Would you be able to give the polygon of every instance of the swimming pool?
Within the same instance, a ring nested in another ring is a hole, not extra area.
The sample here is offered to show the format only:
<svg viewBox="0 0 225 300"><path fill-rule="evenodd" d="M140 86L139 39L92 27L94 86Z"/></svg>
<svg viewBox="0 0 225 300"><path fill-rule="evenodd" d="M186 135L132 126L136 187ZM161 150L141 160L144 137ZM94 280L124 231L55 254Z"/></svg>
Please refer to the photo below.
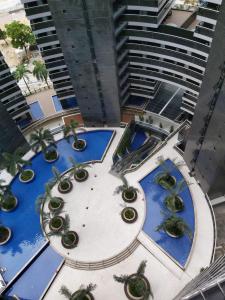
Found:
<svg viewBox="0 0 225 300"><path fill-rule="evenodd" d="M42 234L39 215L35 211L35 201L38 195L43 194L45 184L52 176L52 166L55 166L62 172L71 167L71 164L68 158L71 156L78 162L101 160L104 153L113 135L114 130L96 130L79 134L79 137L85 139L87 142L87 146L85 150L81 152L77 152L73 150L70 144L63 139L57 142L58 149L57 149L60 155L58 160L54 163L50 164L44 161L42 153L40 153L33 157L32 162L32 168L36 174L34 181L28 184L23 184L18 180L18 176L14 178L11 184L12 190L19 200L19 204L15 211L8 213L0 212L1 222L12 229L13 237L6 245L0 246L1 266L7 270L3 273L3 277L6 282L11 281L30 259L43 247L46 242Z"/></svg>
<svg viewBox="0 0 225 300"><path fill-rule="evenodd" d="M139 127L137 128L136 128L133 138L131 142L130 147L131 152L136 150L138 149L146 142L147 138L148 138L144 129L140 127Z"/></svg>
<svg viewBox="0 0 225 300"><path fill-rule="evenodd" d="M140 184L145 194L146 202L146 218L144 223L143 230L151 239L176 261L180 266L184 268L189 256L191 249L193 240L189 239L186 235L180 238L172 238L167 235L164 231L156 232L156 228L166 217L162 214L168 211L164 204L164 198L168 195L168 191L164 189L154 181L156 175L162 170L160 166L143 178L140 182ZM192 199L189 188L188 187L180 193L180 195L184 201L185 209L181 212L177 213L178 216L182 217L189 226L191 230L193 236L194 236L195 226L195 220L194 209ZM177 182L183 179L181 172L175 166L171 160L166 160L166 165L174 167L171 174L176 178Z"/></svg>

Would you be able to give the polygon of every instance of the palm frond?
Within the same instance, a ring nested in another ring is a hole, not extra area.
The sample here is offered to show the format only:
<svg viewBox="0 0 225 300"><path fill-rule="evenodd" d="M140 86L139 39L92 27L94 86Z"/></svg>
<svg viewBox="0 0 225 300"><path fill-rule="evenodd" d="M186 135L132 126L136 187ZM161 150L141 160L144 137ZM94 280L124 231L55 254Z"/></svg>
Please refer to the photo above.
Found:
<svg viewBox="0 0 225 300"><path fill-rule="evenodd" d="M147 262L146 260L145 260L141 262L137 270L137 274L140 275L144 275L145 270Z"/></svg>
<svg viewBox="0 0 225 300"><path fill-rule="evenodd" d="M70 299L72 295L72 294L69 289L65 286L63 285L60 289L59 291L60 293L61 294L67 298L68 299Z"/></svg>
<svg viewBox="0 0 225 300"><path fill-rule="evenodd" d="M124 275L116 276L118 275L113 275L114 280L120 283L124 283L128 280L129 276L130 275Z"/></svg>

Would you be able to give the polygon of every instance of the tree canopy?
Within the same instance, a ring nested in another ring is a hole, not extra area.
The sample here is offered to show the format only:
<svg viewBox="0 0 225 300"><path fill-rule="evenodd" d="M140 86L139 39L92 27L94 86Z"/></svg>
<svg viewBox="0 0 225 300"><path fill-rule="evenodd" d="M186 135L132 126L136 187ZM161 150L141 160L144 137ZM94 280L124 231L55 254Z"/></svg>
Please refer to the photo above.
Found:
<svg viewBox="0 0 225 300"><path fill-rule="evenodd" d="M24 47L26 54L27 52L27 46L35 43L35 38L30 27L29 26L19 22L20 21L13 21L12 23L5 25L6 29L6 32L7 36L11 38L11 42L13 47L23 49Z"/></svg>

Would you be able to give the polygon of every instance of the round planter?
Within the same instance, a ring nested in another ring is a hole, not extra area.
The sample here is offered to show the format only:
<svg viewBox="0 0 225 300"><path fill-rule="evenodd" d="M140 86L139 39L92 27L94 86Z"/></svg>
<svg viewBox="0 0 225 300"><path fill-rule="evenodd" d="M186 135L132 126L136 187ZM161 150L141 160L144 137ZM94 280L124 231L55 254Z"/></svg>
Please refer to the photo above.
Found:
<svg viewBox="0 0 225 300"><path fill-rule="evenodd" d="M3 232L4 231L2 234L5 236L1 237L0 238L0 246L1 246L7 243L10 239L12 235L12 232L10 228L4 226L0 226Z"/></svg>
<svg viewBox="0 0 225 300"><path fill-rule="evenodd" d="M51 231L55 232L59 232L62 231L62 230L64 226L64 221L63 217L59 216L55 216L57 217L52 218L49 223L49 227ZM60 224L59 226L55 227L53 223L53 221L54 221L57 220Z"/></svg>
<svg viewBox="0 0 225 300"><path fill-rule="evenodd" d="M86 297L82 299L86 300L94 300L94 297L93 296L90 292L86 294L85 296ZM78 297L80 292L78 291L73 294L72 295L70 299L71 300L77 300L77 295Z"/></svg>
<svg viewBox="0 0 225 300"><path fill-rule="evenodd" d="M134 202L137 198L137 194L136 190L132 189L130 190L126 190L122 192L122 197L124 201L130 203Z"/></svg>
<svg viewBox="0 0 225 300"><path fill-rule="evenodd" d="M85 140L83 139L78 139L76 144L76 142L73 142L72 147L74 150L79 151L83 151L86 147L87 145ZM82 146L78 146L79 144L81 145L82 143Z"/></svg>
<svg viewBox="0 0 225 300"><path fill-rule="evenodd" d="M129 286L128 281L124 284L124 291L126 295L127 298L131 300L141 300L145 297L143 296L136 296L132 295L132 292L131 294ZM145 276L141 275L139 276L138 276L143 282L146 287L146 290L150 290L150 286L149 282ZM129 279L134 278L138 275L135 274L133 274L129 276Z"/></svg>
<svg viewBox="0 0 225 300"><path fill-rule="evenodd" d="M14 205L10 208L5 208L2 206L1 205L1 210L5 212L11 212L12 211L17 207L18 203L18 199L15 197L13 197L15 201Z"/></svg>
<svg viewBox="0 0 225 300"><path fill-rule="evenodd" d="M64 202L62 198L58 197L57 197L59 200L59 204L57 206L53 206L52 203L52 201L49 202L48 207L50 211L54 212L58 211L62 209L64 205Z"/></svg>
<svg viewBox="0 0 225 300"><path fill-rule="evenodd" d="M47 159L45 156L44 154L44 157L45 161L49 163L53 163L54 162L58 159L59 155L57 151L55 149L54 151L56 154L56 158L52 159ZM51 152L53 152L52 150ZM50 152L50 151L49 150L49 152Z"/></svg>
<svg viewBox="0 0 225 300"><path fill-rule="evenodd" d="M77 233L74 231L68 231L67 233L62 236L61 240L63 247L67 249L71 249L76 247L79 241L79 237ZM66 237L68 234L73 240L70 242L69 243L66 239Z"/></svg>
<svg viewBox="0 0 225 300"><path fill-rule="evenodd" d="M121 216L124 222L129 223L133 223L137 220L138 216L138 214L136 210L137 209L135 209L132 207L127 207L123 209L121 213ZM128 217L126 214L127 211L131 211L133 214L133 216L132 217Z"/></svg>
<svg viewBox="0 0 225 300"><path fill-rule="evenodd" d="M73 186L72 182L68 179L66 179L63 181L68 183L68 187L64 189L64 188L61 187L61 184L58 185L58 191L63 194L64 194L68 193L72 190Z"/></svg>
<svg viewBox="0 0 225 300"><path fill-rule="evenodd" d="M25 171L29 171L32 172L32 176L27 180L22 179L22 174L19 175L19 180L23 183L28 183L32 181L34 179L35 175L34 171L30 169L26 169Z"/></svg>
<svg viewBox="0 0 225 300"><path fill-rule="evenodd" d="M173 238L179 238L183 236L183 234L179 235L176 235L170 232L166 229L165 228L165 233L169 236Z"/></svg>
<svg viewBox="0 0 225 300"><path fill-rule="evenodd" d="M87 179L89 175L88 171L84 169L81 169L79 173L79 170L74 176L74 179L79 182L84 182L86 179L87 181ZM82 176L80 176L81 173ZM79 177L78 175L79 174Z"/></svg>
<svg viewBox="0 0 225 300"><path fill-rule="evenodd" d="M167 205L167 199L171 196L167 196L165 199L165 204L168 210L169 210L174 213L181 212L184 208L184 203L181 197L177 196L176 197L177 201L180 201L181 207L181 208L173 210L168 206L170 205Z"/></svg>
<svg viewBox="0 0 225 300"><path fill-rule="evenodd" d="M158 182L158 183L162 188L167 189L168 189L168 187L170 185L171 188L175 186L176 184L176 178L173 176L169 176L171 177L171 181L173 181L173 184L171 185L167 183L165 185L164 182L166 181ZM162 177L163 179L163 176ZM168 186L167 185L168 184Z"/></svg>

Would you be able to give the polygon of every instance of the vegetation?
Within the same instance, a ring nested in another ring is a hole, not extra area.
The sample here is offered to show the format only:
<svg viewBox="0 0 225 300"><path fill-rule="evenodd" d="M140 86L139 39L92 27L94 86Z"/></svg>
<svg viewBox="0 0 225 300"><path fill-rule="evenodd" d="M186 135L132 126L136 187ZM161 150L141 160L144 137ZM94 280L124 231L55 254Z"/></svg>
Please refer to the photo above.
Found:
<svg viewBox="0 0 225 300"><path fill-rule="evenodd" d="M11 190L10 186L9 185L5 185L5 181L0 179L0 207L4 210L9 211L15 208L17 203L17 201Z"/></svg>
<svg viewBox="0 0 225 300"><path fill-rule="evenodd" d="M132 207L125 207L122 211L121 216L122 214L122 219L127 223L132 223L136 221L138 216L136 209L135 209Z"/></svg>
<svg viewBox="0 0 225 300"><path fill-rule="evenodd" d="M85 145L85 142L83 140L79 139L78 138L76 131L76 130L78 127L79 123L77 121L73 120L71 120L70 124L63 127L64 138L66 139L69 144L70 141L70 137L72 137L74 141L73 146L78 149L80 150L84 149Z"/></svg>
<svg viewBox="0 0 225 300"><path fill-rule="evenodd" d="M41 61L34 61L33 63L34 67L33 72L34 78L35 76L37 80L43 81L45 82L47 86L49 86L48 82L47 78L48 80L48 73L47 69L45 65L46 64Z"/></svg>
<svg viewBox="0 0 225 300"><path fill-rule="evenodd" d="M149 283L145 277L144 276L146 265L146 261L142 261L140 264L136 273L132 275L122 275L118 276L114 275L114 280L120 283L126 284L125 285L125 286L129 291L130 294L134 297L141 297L142 300L147 300L151 295L153 298L153 294Z"/></svg>
<svg viewBox="0 0 225 300"><path fill-rule="evenodd" d="M31 91L28 84L29 79L28 74L32 73L31 72L27 67L25 64L21 64L17 66L16 70L12 73L17 82L18 82L22 79L23 79L26 86L29 92L31 93Z"/></svg>
<svg viewBox="0 0 225 300"><path fill-rule="evenodd" d="M182 199L179 196L179 194L189 185L184 181L186 180L182 180L177 183L176 187L172 188L169 189L169 194L165 199L165 204L169 210L173 212L177 212L183 210L184 206Z"/></svg>
<svg viewBox="0 0 225 300"><path fill-rule="evenodd" d="M149 116L148 118L148 122L149 124L153 124L153 120L152 116Z"/></svg>
<svg viewBox="0 0 225 300"><path fill-rule="evenodd" d="M164 230L167 233L175 237L182 237L183 235L187 235L191 240L192 238L192 234L191 230L184 220L182 219L184 218L179 217L174 214L169 214L171 215L165 215L166 217L163 221L156 229L156 231Z"/></svg>
<svg viewBox="0 0 225 300"><path fill-rule="evenodd" d="M5 25L6 29L6 33L9 38L11 38L11 42L13 47L16 48L24 49L26 53L26 57L28 55L27 51L27 47L30 45L36 44L35 43L35 38L30 27L30 26L24 24L19 22L20 21L13 21L12 23Z"/></svg>
<svg viewBox="0 0 225 300"><path fill-rule="evenodd" d="M163 157L159 157L158 160L158 162L162 170L157 174L155 178L155 182L160 185L164 188L166 189L170 189L175 186L176 182L175 178L171 175L172 170L175 168L175 165L170 166L170 165L167 164Z"/></svg>
<svg viewBox="0 0 225 300"><path fill-rule="evenodd" d="M123 184L117 187L115 191L117 194L121 192L122 192L122 196L124 200L128 202L132 202L136 200L137 196L138 189L132 186L129 186L128 182L124 175L122 174L120 177L123 183Z"/></svg>
<svg viewBox="0 0 225 300"><path fill-rule="evenodd" d="M170 130L170 132L171 134L174 130L174 126L171 125Z"/></svg>
<svg viewBox="0 0 225 300"><path fill-rule="evenodd" d="M4 40L6 44L7 46L8 44L7 39L7 35L6 31L5 31L1 29L0 30L0 40Z"/></svg>
<svg viewBox="0 0 225 300"><path fill-rule="evenodd" d="M159 127L162 129L163 127L163 125L160 121Z"/></svg>
<svg viewBox="0 0 225 300"><path fill-rule="evenodd" d="M13 154L9 153L3 153L2 156L1 169L6 169L8 173L14 176L16 175L17 171L21 174L26 174L26 171L28 170L23 170L22 166L29 165L31 165L31 162L22 158L24 154L22 148L17 148Z"/></svg>
<svg viewBox="0 0 225 300"><path fill-rule="evenodd" d="M123 156L126 152L126 149L129 148L130 144L131 144L132 132L130 128L128 127L127 127L121 141L120 142L120 143L117 149L117 153L119 156Z"/></svg>
<svg viewBox="0 0 225 300"><path fill-rule="evenodd" d="M86 287L82 285L75 293L72 293L66 286L62 286L60 290L60 293L68 299L71 300L88 300L87 296L90 295L91 292L95 290L96 287L97 286L91 283Z"/></svg>
<svg viewBox="0 0 225 300"><path fill-rule="evenodd" d="M76 179L82 181L88 178L88 174L87 170L85 170L86 168L91 167L90 164L84 163L78 163L71 157L69 157L69 159L72 165L71 175Z"/></svg>
<svg viewBox="0 0 225 300"><path fill-rule="evenodd" d="M144 117L143 114L140 114L139 116L139 120L143 122L144 121Z"/></svg>
<svg viewBox="0 0 225 300"><path fill-rule="evenodd" d="M49 129L44 129L42 128L38 130L33 131L30 137L30 141L32 144L32 150L36 153L40 150L42 151L45 157L45 159L49 160L53 160L57 158L57 154L56 150L57 146L55 142L53 134L51 133Z"/></svg>
<svg viewBox="0 0 225 300"><path fill-rule="evenodd" d="M8 238L10 234L10 232L8 228L1 224L0 225L0 244L1 244L5 243Z"/></svg>
<svg viewBox="0 0 225 300"><path fill-rule="evenodd" d="M50 186L56 184L57 182L60 193L61 192L69 192L72 188L72 184L69 178L67 178L63 176L61 176L61 174L57 168L56 167L52 167L52 172L54 176L54 178L51 183L50 181Z"/></svg>

